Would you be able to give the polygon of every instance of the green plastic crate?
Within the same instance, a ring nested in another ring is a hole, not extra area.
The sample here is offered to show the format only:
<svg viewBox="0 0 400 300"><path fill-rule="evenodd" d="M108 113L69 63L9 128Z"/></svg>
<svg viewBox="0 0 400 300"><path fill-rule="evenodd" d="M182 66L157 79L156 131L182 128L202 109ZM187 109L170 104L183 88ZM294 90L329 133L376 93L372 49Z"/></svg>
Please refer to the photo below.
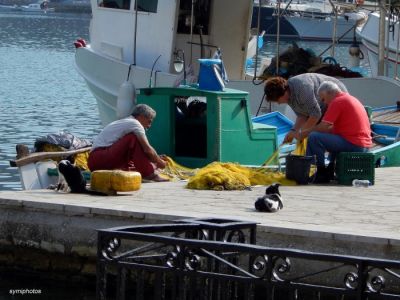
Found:
<svg viewBox="0 0 400 300"><path fill-rule="evenodd" d="M369 180L373 185L375 182L375 170L374 155L371 153L347 152L341 152L338 156L336 163L336 175L338 179L338 183L344 185L351 185L354 179Z"/></svg>

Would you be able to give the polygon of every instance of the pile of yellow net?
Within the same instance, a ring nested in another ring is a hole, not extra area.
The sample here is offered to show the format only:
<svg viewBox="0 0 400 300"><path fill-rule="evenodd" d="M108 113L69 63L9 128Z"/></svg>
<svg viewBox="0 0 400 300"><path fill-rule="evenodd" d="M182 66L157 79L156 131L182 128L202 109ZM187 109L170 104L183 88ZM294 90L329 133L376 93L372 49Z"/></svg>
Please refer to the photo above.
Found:
<svg viewBox="0 0 400 300"><path fill-rule="evenodd" d="M87 164L88 159L89 155L89 151L85 151L87 152L78 153L74 155L75 166L76 165L77 166L82 170L89 171L89 168ZM52 144L48 143L43 145L42 150L44 152L61 152L65 151L62 147ZM61 157L59 158L55 158L54 160L58 162L62 159Z"/></svg>
<svg viewBox="0 0 400 300"><path fill-rule="evenodd" d="M187 168L178 164L167 156L167 167L162 171L161 175L172 180L188 180L187 188L193 189L218 190L241 190L254 185L269 185L273 183L279 183L283 185L296 185L294 181L286 179L285 174L279 171L270 169L266 167L277 161L279 156L280 148L278 148L266 162L262 166L257 168L247 167L234 163L213 162L200 169L193 169ZM302 142L298 143L296 149L293 154L300 155L304 155L306 147L306 138Z"/></svg>

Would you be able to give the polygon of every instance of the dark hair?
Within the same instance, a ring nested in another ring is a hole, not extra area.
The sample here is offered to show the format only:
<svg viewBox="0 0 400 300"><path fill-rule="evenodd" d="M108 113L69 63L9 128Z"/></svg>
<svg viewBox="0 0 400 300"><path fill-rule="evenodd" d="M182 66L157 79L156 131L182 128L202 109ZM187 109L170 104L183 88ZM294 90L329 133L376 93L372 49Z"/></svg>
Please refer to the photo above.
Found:
<svg viewBox="0 0 400 300"><path fill-rule="evenodd" d="M280 97L284 95L284 94L288 89L289 88L287 80L281 77L274 77L269 79L268 79L265 84L264 90L267 100L268 101L277 102L277 101Z"/></svg>

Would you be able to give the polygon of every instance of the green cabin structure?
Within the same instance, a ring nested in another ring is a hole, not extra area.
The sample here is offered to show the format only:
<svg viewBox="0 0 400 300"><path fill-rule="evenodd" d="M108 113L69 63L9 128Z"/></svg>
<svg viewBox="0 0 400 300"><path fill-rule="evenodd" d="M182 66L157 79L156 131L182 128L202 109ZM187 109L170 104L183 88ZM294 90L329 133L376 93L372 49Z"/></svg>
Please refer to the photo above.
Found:
<svg viewBox="0 0 400 300"><path fill-rule="evenodd" d="M202 167L214 161L229 162L234 162L246 165L261 165L266 159L270 157L277 148L277 127L252 122L249 110L249 97L247 92L231 89L224 89L224 91L210 91L189 87L179 87L177 88L150 88L140 89L137 98L137 104L143 103L149 105L158 113L147 135L150 143L158 153L167 155L182 165L193 168Z"/></svg>

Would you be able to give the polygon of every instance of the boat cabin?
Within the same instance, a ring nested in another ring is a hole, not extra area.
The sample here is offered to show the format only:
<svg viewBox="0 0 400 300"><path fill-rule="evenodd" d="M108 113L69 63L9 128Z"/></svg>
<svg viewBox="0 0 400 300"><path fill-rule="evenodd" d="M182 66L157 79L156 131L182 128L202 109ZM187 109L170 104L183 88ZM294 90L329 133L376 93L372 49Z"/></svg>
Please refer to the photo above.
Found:
<svg viewBox="0 0 400 300"><path fill-rule="evenodd" d="M169 73L175 73L173 62L178 55L183 56L187 66L192 65L194 69L194 74L198 73L199 67L198 58L210 58L216 53L217 49L221 49L223 59L230 79L235 80L240 80L245 78L246 54L250 35L249 31L251 22L253 0L234 1L230 0L204 0L200 1L182 0L91 0L93 17L90 24L91 47L108 57L130 64L136 64L141 67Z"/></svg>
<svg viewBox="0 0 400 300"><path fill-rule="evenodd" d="M247 165L261 165L277 148L277 127L258 123L253 123L250 116L248 105L248 93L239 90L227 89L223 91L207 91L189 87L182 88L151 88L141 89L137 99L138 103L144 103L156 110L157 115L147 135L150 142L158 152L170 156L180 164L190 167L202 167L214 161L231 162L236 162Z"/></svg>

